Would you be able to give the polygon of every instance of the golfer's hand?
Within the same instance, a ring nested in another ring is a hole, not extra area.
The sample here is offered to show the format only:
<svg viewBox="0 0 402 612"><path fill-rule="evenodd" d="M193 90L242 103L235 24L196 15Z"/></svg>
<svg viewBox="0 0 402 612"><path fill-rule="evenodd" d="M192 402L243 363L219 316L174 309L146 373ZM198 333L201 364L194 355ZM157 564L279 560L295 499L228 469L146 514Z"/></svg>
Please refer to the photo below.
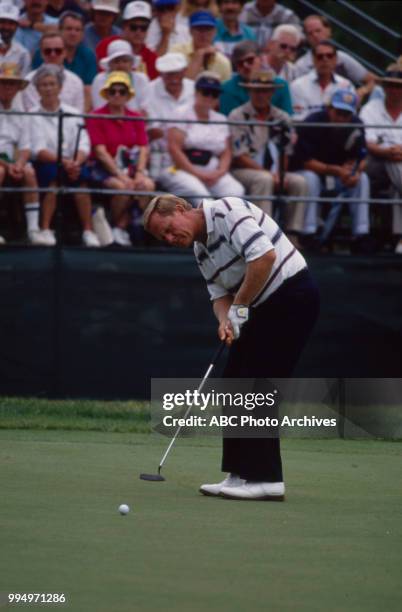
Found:
<svg viewBox="0 0 402 612"><path fill-rule="evenodd" d="M220 340L225 342L227 346L231 345L234 339L233 330L229 320L226 318L220 322L218 330L218 336Z"/></svg>
<svg viewBox="0 0 402 612"><path fill-rule="evenodd" d="M233 331L233 338L237 339L239 338L242 326L248 321L249 315L249 308L244 305L234 304L229 308L228 315L228 320Z"/></svg>

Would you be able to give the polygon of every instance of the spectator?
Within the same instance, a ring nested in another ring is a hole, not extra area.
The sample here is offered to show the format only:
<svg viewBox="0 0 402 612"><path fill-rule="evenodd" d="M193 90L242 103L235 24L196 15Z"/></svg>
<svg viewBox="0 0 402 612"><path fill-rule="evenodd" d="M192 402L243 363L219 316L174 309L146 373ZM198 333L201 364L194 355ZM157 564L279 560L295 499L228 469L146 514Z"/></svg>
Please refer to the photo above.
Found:
<svg viewBox="0 0 402 612"><path fill-rule="evenodd" d="M10 64L10 63L18 65L20 70L20 74L24 76L28 73L31 63L31 58L29 52L19 43L14 40L19 21L19 10L11 1L7 2L0 2L0 66L4 63Z"/></svg>
<svg viewBox="0 0 402 612"><path fill-rule="evenodd" d="M370 156L368 167L368 171L373 181L379 182L383 177L387 177L391 183L394 197L402 199L402 66L399 62L388 66L384 77L379 80L384 90L385 98L372 100L365 105L361 111L360 116L365 124L381 124L385 127L366 127L367 146ZM399 238L394 251L398 254L402 254L402 205L392 205L392 232Z"/></svg>
<svg viewBox="0 0 402 612"><path fill-rule="evenodd" d="M217 19L217 32L214 41L214 46L230 59L232 55L233 49L236 44L244 40L249 40L256 41L256 36L253 29L249 26L239 21L239 18L243 5L241 0L219 0L220 13L221 18Z"/></svg>
<svg viewBox="0 0 402 612"><path fill-rule="evenodd" d="M25 0L25 10L20 17L19 26L15 36L15 40L28 50L32 57L39 45L42 34L57 30L58 20L46 14L47 0Z"/></svg>
<svg viewBox="0 0 402 612"><path fill-rule="evenodd" d="M43 35L40 44L40 52L45 64L51 64L60 66L64 74L62 82L62 89L58 94L63 103L73 106L80 112L84 112L84 85L81 79L77 75L63 67L66 56L64 41L60 33L48 33ZM25 110L30 111L39 101L39 96L37 88L31 83L21 94L23 106ZM35 70L27 74L27 79L32 82L37 71Z"/></svg>
<svg viewBox="0 0 402 612"><path fill-rule="evenodd" d="M148 88L146 106L149 118L164 119L170 119L183 109L194 104L194 82L184 76L187 65L187 61L183 54L175 53L169 53L157 59L156 66L161 76L151 82ZM148 133L151 143L151 176L157 180L162 171L172 165L172 160L169 154L166 135L168 124L154 121L149 123Z"/></svg>
<svg viewBox="0 0 402 612"><path fill-rule="evenodd" d="M220 100L220 111L227 116L232 110L245 103L249 100L249 92L241 83L249 80L251 73L260 68L260 59L257 55L257 46L255 42L251 41L243 41L235 46L233 52L232 61L236 72L231 79L227 81L223 84L222 93ZM273 105L289 114L293 113L288 83L277 76L273 82L281 86L276 88L272 98Z"/></svg>
<svg viewBox="0 0 402 612"><path fill-rule="evenodd" d="M268 40L271 38L273 30L279 25L286 24L290 24L301 27L300 20L296 14L290 9L285 7L281 4L277 4L275 0L254 0L246 3L240 16L241 21L254 28L257 35L257 41L260 47L264 47Z"/></svg>
<svg viewBox="0 0 402 612"><path fill-rule="evenodd" d="M306 37L311 49L298 59L296 63L297 76L302 76L311 71L314 67L313 51L317 44L332 39L332 30L329 22L325 17L318 15L310 15L304 21L304 30ZM375 78L366 68L349 54L341 50L338 50L335 72L351 81L353 84L358 85L364 83L365 87L360 87L357 91L358 95L362 97L370 92L374 86Z"/></svg>
<svg viewBox="0 0 402 612"><path fill-rule="evenodd" d="M29 119L25 116L0 114L0 187L6 183L33 189L32 191L24 193L23 197L28 239L30 243L36 245L45 244L41 238L39 231L39 203L36 178L34 170L29 161L31 153L31 144L29 132ZM3 63L0 67L0 110L8 111L15 110L13 102L17 93L28 85L28 81L24 80L17 64ZM0 243L4 243L4 239L0 236Z"/></svg>
<svg viewBox="0 0 402 612"><path fill-rule="evenodd" d="M335 191L340 198L352 198L349 206L352 217L352 233L355 238L361 238L369 233L369 218L368 201L370 197L370 187L368 177L364 171L366 154L364 131L362 122L356 115L358 97L348 89L338 89L332 94L329 107L306 116L305 122L324 124L320 128L299 125L293 167L302 169L301 173L305 178L309 186L309 194L312 200L307 207L305 222L305 233L310 236L317 232L317 203L314 198L319 197L323 189ZM331 212L322 238L327 238L335 220ZM327 123L335 124L342 123L353 123L357 128L347 127L331 128L326 126ZM353 202L353 198L364 200L360 203Z"/></svg>
<svg viewBox="0 0 402 612"><path fill-rule="evenodd" d="M149 80L145 74L137 72L134 68L137 58L133 55L131 46L127 41L120 39L116 39L111 42L108 47L107 56L100 61L100 65L103 70L95 78L92 84L91 90L92 108L97 108L104 104L104 99L100 93L108 77L110 72L121 71L125 72L130 75L135 95L127 103L127 108L144 113L146 108L145 99L147 95Z"/></svg>
<svg viewBox="0 0 402 612"><path fill-rule="evenodd" d="M208 11L198 11L191 14L190 21L191 42L187 43L179 44L173 47L171 51L183 53L186 57L188 61L188 66L186 72L188 78L195 79L198 74L206 70L212 71L219 76L221 81L225 81L231 77L231 65L229 59L214 48L213 43L216 33L216 19L212 13Z"/></svg>
<svg viewBox="0 0 402 612"><path fill-rule="evenodd" d="M202 10L206 10L212 13L216 17L218 16L219 12L218 6L215 0L183 0L181 4L180 19L188 24L189 18L193 13Z"/></svg>
<svg viewBox="0 0 402 612"><path fill-rule="evenodd" d="M106 188L124 191L153 191L154 183L148 176L146 168L148 156L148 142L144 121L127 121L119 119L100 119L90 118L87 123L92 145L95 162L91 178ZM101 93L107 104L94 111L94 115L117 115L123 117L139 117L139 113L128 110L127 105L130 98L135 95L129 75L125 72L117 71L109 73ZM113 195L111 202L114 241L121 246L131 246L130 236L126 230L130 222L129 212L131 195ZM142 208L147 204L148 200L141 199L140 204Z"/></svg>
<svg viewBox="0 0 402 612"><path fill-rule="evenodd" d="M274 82L274 73L266 70L261 70L252 73L250 79L242 84L250 91L250 100L230 113L229 120L241 122L254 121L270 122L274 121L281 122L285 129L282 136L280 128L249 125L231 125L230 129L233 143L233 174L244 186L247 194L258 196L269 196L283 188L289 196L300 197L303 201L287 203L284 211L284 226L288 233L297 234L303 230L305 205L304 199L307 195L307 186L303 177L286 171L287 163L287 155L283 160L283 167L281 167L279 147L282 138L286 140L286 152L290 153L291 128L289 115L271 105L271 100L274 90L281 86ZM254 201L268 216L272 216L272 204L271 199ZM297 243L297 235L292 239Z"/></svg>
<svg viewBox="0 0 402 612"><path fill-rule="evenodd" d="M154 15L147 33L146 44L150 49L156 52L158 56L164 55L168 51L175 45L190 42L190 35L189 28L187 23L179 17L180 0L153 0Z"/></svg>
<svg viewBox="0 0 402 612"><path fill-rule="evenodd" d="M266 45L261 56L261 62L263 67L274 71L276 75L288 82L292 81L297 77L294 61L299 44L301 40L301 34L299 29L292 25L283 24L277 27L274 31L270 40Z"/></svg>
<svg viewBox="0 0 402 612"><path fill-rule="evenodd" d="M30 117L32 152L35 160L34 164L40 187L51 187L56 185L56 181L58 169L58 134L59 124L58 117L53 115L45 116L34 115ZM85 166L90 150L90 145L86 131L82 129L79 117L65 117L63 121L63 148L62 155L63 177L63 184L73 187L87 187L87 170ZM39 92L40 104L32 110L55 113L61 110L67 113L76 113L77 109L60 101L60 95L65 72L61 66L46 63L36 71L32 82ZM92 229L91 202L90 196L86 193L76 193L73 197L77 208L82 228L82 240L84 245L90 247L99 247L100 243ZM51 224L56 208L56 194L49 192L44 197L42 205L42 215L40 236L50 246L56 244L56 239L54 233L51 229Z"/></svg>
<svg viewBox="0 0 402 612"><path fill-rule="evenodd" d="M354 92L354 88L350 81L342 77L335 73L337 58L337 51L335 46L329 41L322 41L316 45L313 51L314 69L305 75L294 80L291 84L291 93L295 118L302 119L308 114L318 110L328 103L333 93L338 89L349 89Z"/></svg>
<svg viewBox="0 0 402 612"><path fill-rule="evenodd" d="M157 55L145 45L146 34L150 25L151 19L151 8L149 4L141 0L136 0L127 4L123 13L122 38L130 43L134 54L140 56L141 61L137 67L137 71L143 72L152 80L158 76L155 66ZM108 46L110 42L119 37L110 37L101 41L96 50L98 61L106 56Z"/></svg>
<svg viewBox="0 0 402 612"><path fill-rule="evenodd" d="M84 32L84 44L95 53L98 45L105 39L109 39L120 35L121 29L114 24L120 12L119 5L119 0L93 0L91 11L91 21L85 25Z"/></svg>
<svg viewBox="0 0 402 612"><path fill-rule="evenodd" d="M244 190L240 183L229 174L232 156L229 130L224 116L214 110L221 90L220 80L217 74L206 71L199 74L195 82L195 101L177 113L173 119L180 120L203 121L222 121L221 124L206 124L194 123L186 124L178 123L168 128L168 146L174 165L166 170L160 178L163 188L178 195L192 195L191 200L196 207L202 197L209 194L218 197L230 195L237 196L243 196Z"/></svg>
<svg viewBox="0 0 402 612"><path fill-rule="evenodd" d="M46 12L49 16L59 19L64 12L72 12L80 14L85 19L87 13L82 7L79 2L75 2L75 0L48 0Z"/></svg>
<svg viewBox="0 0 402 612"><path fill-rule="evenodd" d="M83 16L79 14L67 11L61 15L59 22L60 32L64 42L65 52L64 66L70 71L77 75L84 82L85 108L87 112L91 109L91 84L97 73L97 64L95 54L83 44L84 26ZM32 63L34 69L40 66L44 62L39 49L35 54Z"/></svg>

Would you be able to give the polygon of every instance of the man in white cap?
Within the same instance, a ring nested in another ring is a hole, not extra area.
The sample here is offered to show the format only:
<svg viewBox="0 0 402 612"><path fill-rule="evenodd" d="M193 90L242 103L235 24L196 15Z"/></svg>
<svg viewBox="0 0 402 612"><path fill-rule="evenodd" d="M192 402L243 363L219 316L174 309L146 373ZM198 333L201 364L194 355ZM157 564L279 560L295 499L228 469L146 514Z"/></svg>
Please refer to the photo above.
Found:
<svg viewBox="0 0 402 612"><path fill-rule="evenodd" d="M178 111L194 102L194 81L184 77L187 65L187 61L184 55L180 53L168 53L157 59L156 66L161 76L150 83L147 89L147 97L145 105L149 118L164 119L169 119ZM163 170L172 165L172 161L168 151L166 132L168 124L155 121L148 123L148 135L151 142L151 175L156 181Z"/></svg>
<svg viewBox="0 0 402 612"><path fill-rule="evenodd" d="M18 27L19 19L19 12L17 7L10 1L0 2L0 66L4 63L13 63L18 65L22 76L26 75L30 69L31 59L28 50L19 43L13 40Z"/></svg>
<svg viewBox="0 0 402 612"><path fill-rule="evenodd" d="M130 76L135 93L135 96L128 101L127 106L130 110L139 111L144 111L146 107L145 102L149 80L147 76L143 73L138 72L134 69L138 62L132 51L131 45L127 41L120 39L116 39L109 43L107 56L100 60L100 66L103 71L96 76L91 87L92 108L97 108L104 105L104 99L100 93L110 72L117 71L127 72Z"/></svg>
<svg viewBox="0 0 402 612"><path fill-rule="evenodd" d="M149 3L142 0L136 0L127 4L122 15L122 34L120 38L129 42L131 46L133 54L140 57L140 63L137 67L138 71L143 72L151 79L157 78L158 74L155 65L157 58L157 54L146 46L145 41L152 17L151 7ZM107 49L110 42L118 37L110 37L101 41L96 50L98 62L107 55Z"/></svg>
<svg viewBox="0 0 402 612"><path fill-rule="evenodd" d="M95 52L97 45L104 39L114 36L118 36L121 32L120 28L115 25L115 22L120 12L118 0L93 0L91 7L91 21L86 24L84 31L84 44L94 52Z"/></svg>

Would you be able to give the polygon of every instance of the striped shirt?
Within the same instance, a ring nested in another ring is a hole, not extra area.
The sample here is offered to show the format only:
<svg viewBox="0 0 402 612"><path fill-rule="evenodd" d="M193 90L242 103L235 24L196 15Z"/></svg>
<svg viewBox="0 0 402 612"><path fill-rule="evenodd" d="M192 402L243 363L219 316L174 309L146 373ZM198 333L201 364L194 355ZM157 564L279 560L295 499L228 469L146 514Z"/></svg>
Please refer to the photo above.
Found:
<svg viewBox="0 0 402 612"><path fill-rule="evenodd" d="M201 205L205 214L207 233L206 245L199 242L194 243L195 256L201 272L206 281L211 300L215 300L226 295L235 295L244 280L247 263L259 258L270 250L275 249L276 258L270 274L260 291L251 304L254 307L262 303L281 286L284 281L306 267L306 263L302 255L295 248L272 218L265 214L261 209L247 201L237 197L228 197L216 200L203 200Z"/></svg>

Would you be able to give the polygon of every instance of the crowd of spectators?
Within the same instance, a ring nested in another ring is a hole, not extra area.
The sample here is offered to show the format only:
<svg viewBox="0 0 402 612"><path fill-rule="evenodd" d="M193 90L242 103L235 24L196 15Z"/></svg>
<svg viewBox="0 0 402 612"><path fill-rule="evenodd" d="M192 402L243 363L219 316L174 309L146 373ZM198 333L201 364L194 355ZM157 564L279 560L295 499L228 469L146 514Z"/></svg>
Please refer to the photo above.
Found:
<svg viewBox="0 0 402 612"><path fill-rule="evenodd" d="M130 2L115 0L0 0L0 187L7 187L0 197L9 200L9 187L24 187L21 198L13 197L13 206L23 206L27 240L31 245L56 245L55 220L57 184L75 188L68 200L74 203L83 245L93 248L112 243L131 246L134 227L154 190L170 191L198 205L203 197L246 196L269 214L276 215L292 241L301 248L327 245L347 199L350 216L350 239L356 251L367 248L373 214L369 201L372 193L402 199L402 59L388 66L383 77L376 76L334 42L330 23L320 15L310 15L303 21L290 9L273 0L135 0ZM393 211L389 242L397 253L402 255L402 204L381 208ZM94 195L101 189L114 189L112 197ZM61 132L58 111L64 112ZM319 201L327 195L328 205Z"/></svg>

